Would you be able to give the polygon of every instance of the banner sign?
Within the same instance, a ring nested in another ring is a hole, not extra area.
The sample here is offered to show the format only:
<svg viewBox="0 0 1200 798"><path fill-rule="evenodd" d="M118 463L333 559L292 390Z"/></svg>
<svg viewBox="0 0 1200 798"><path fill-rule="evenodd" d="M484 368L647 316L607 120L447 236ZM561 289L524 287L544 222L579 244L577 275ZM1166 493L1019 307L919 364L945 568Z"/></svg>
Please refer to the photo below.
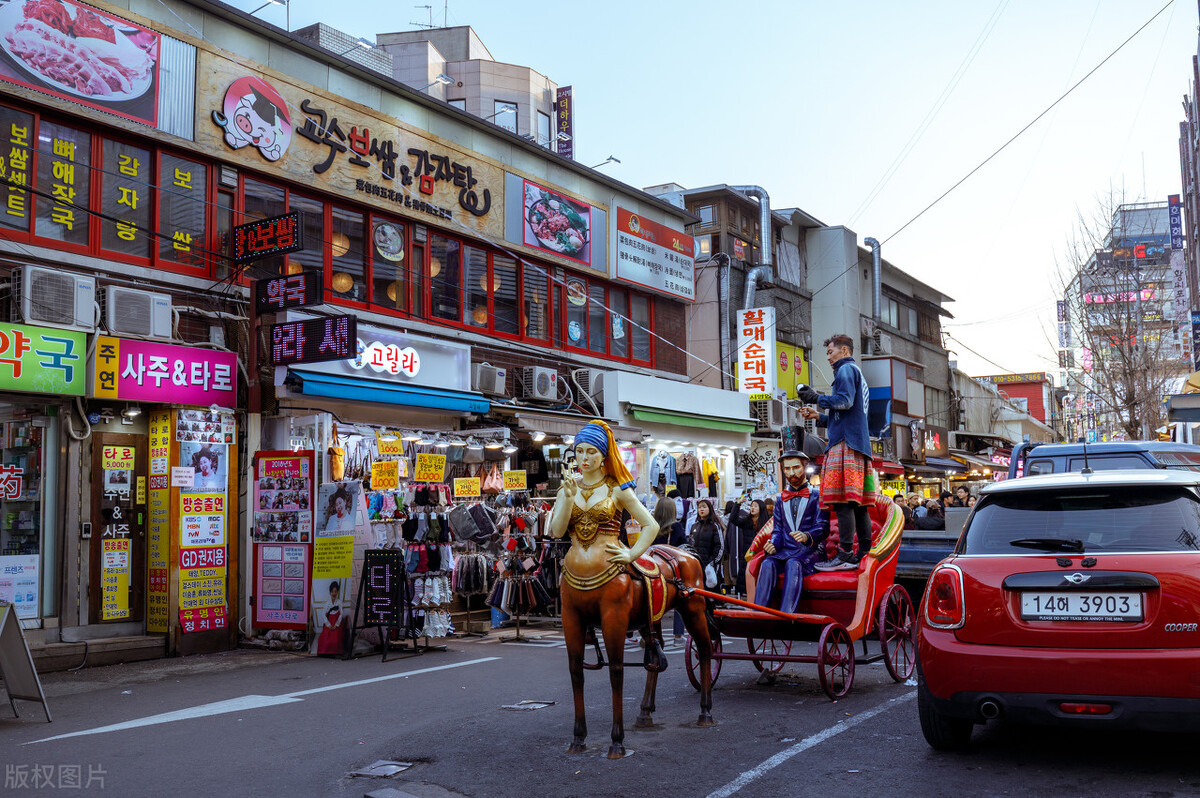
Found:
<svg viewBox="0 0 1200 798"><path fill-rule="evenodd" d="M237 355L232 352L97 335L93 363L93 384L95 398L102 399L161 402L207 406L237 407L236 377Z"/></svg>
<svg viewBox="0 0 1200 798"><path fill-rule="evenodd" d="M309 319L270 325L271 362L276 365L344 360L356 358L357 328L357 315L342 315L337 317Z"/></svg>
<svg viewBox="0 0 1200 798"><path fill-rule="evenodd" d="M776 390L777 376L775 332L775 307L738 310L737 324L738 338L737 359L739 392L750 394L750 400L772 399Z"/></svg>
<svg viewBox="0 0 1200 798"><path fill-rule="evenodd" d="M370 470L371 490L397 490L399 486L399 462L395 460L389 461L372 461Z"/></svg>
<svg viewBox="0 0 1200 798"><path fill-rule="evenodd" d="M158 411L150 415L149 424L149 490L147 512L147 631L166 634L170 619L169 596L170 584L169 571L170 531L170 493L168 482L170 445L173 438L171 426L172 411Z"/></svg>
<svg viewBox="0 0 1200 798"><path fill-rule="evenodd" d="M1184 249L1184 238L1183 231L1182 210L1180 194L1168 195L1169 227L1170 225L1171 245L1172 249L1178 251Z"/></svg>
<svg viewBox="0 0 1200 798"><path fill-rule="evenodd" d="M281 255L305 249L303 220L301 211L294 211L283 215L257 220L233 227L231 233L232 260L239 265L274 255ZM258 284L272 282L267 280L261 280L256 283L256 295Z"/></svg>
<svg viewBox="0 0 1200 798"><path fill-rule="evenodd" d="M81 396L86 393L86 374L84 356L87 350L86 333L14 324L0 324L0 390L8 390ZM0 17L7 7L0 8Z"/></svg>
<svg viewBox="0 0 1200 798"><path fill-rule="evenodd" d="M292 308L301 308L322 304L324 300L324 284L322 272L303 271L298 274L256 280L254 286L255 308L258 313L270 313Z"/></svg>
<svg viewBox="0 0 1200 798"><path fill-rule="evenodd" d="M560 156L574 160L574 127L573 86L563 86L556 90L556 134L557 152ZM565 138L560 134L565 134Z"/></svg>
<svg viewBox="0 0 1200 798"><path fill-rule="evenodd" d="M507 470L503 472L504 490L523 490L527 489L527 472L524 470Z"/></svg>
<svg viewBox="0 0 1200 798"><path fill-rule="evenodd" d="M618 207L617 213L616 262L616 278L681 300L695 301L694 275L694 242L692 237Z"/></svg>

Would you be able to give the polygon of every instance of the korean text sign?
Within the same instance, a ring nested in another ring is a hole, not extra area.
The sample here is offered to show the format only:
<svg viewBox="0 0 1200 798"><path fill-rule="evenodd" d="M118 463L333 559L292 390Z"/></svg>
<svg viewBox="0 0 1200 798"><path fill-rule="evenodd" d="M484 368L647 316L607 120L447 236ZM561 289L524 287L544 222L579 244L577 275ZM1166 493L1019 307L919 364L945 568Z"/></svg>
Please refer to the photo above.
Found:
<svg viewBox="0 0 1200 798"><path fill-rule="evenodd" d="M418 482L443 482L446 463L446 455L419 453L417 457L414 478Z"/></svg>
<svg viewBox="0 0 1200 798"><path fill-rule="evenodd" d="M774 395L777 379L775 332L775 309L771 307L738 310L737 321L738 344L737 351L738 381L739 392L750 394L750 399L770 399Z"/></svg>
<svg viewBox="0 0 1200 798"><path fill-rule="evenodd" d="M85 333L13 324L0 324L0 390L12 390L82 396L86 391L86 373L85 369L86 337Z"/></svg>
<svg viewBox="0 0 1200 798"><path fill-rule="evenodd" d="M694 301L694 242L692 237L618 207L617 214L616 257L616 278L680 299Z"/></svg>
<svg viewBox="0 0 1200 798"><path fill-rule="evenodd" d="M136 340L97 336L93 375L95 397L133 401L154 401L207 406L213 404L229 407L236 407L236 353Z"/></svg>

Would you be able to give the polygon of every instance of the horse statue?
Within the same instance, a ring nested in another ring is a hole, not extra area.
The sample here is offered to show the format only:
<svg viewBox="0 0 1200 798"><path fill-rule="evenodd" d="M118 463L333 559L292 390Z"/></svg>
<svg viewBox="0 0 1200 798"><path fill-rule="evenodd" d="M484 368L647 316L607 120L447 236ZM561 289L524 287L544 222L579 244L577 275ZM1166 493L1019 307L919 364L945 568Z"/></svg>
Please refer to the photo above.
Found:
<svg viewBox="0 0 1200 798"><path fill-rule="evenodd" d="M677 548L660 545L651 547L659 527L631 490L635 482L621 460L611 431L603 421L593 420L575 436L574 447L580 478L564 468L563 481L550 522L551 534L558 539L569 532L573 541L565 560L561 585L562 627L566 641L574 702L574 734L568 753L584 752L587 733L584 702L584 650L597 625L601 629L607 653L613 705L612 740L607 757L614 760L624 756L623 690L625 637L630 628L642 629L646 651L647 682L635 728L651 727L658 673L665 667L660 620L667 609L679 611L700 655L701 709L697 725L711 727L711 640L703 596L691 592L691 588L703 588L703 570L697 558ZM619 542L621 511L625 510L643 528L632 549Z"/></svg>

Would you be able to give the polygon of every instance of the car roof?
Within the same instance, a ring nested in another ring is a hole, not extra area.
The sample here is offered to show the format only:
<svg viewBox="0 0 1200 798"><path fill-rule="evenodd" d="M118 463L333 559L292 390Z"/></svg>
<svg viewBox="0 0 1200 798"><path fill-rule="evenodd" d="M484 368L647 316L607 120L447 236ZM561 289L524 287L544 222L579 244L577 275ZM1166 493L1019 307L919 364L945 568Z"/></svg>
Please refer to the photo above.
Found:
<svg viewBox="0 0 1200 798"><path fill-rule="evenodd" d="M1089 486L1100 487L1132 486L1155 487L1171 486L1190 487L1200 486L1200 472L1165 469L1125 469L1103 470L1087 474L1078 471L1038 475L999 481L981 489L981 495L999 494L1032 490L1046 490L1072 488Z"/></svg>
<svg viewBox="0 0 1200 798"><path fill-rule="evenodd" d="M1200 453L1200 446L1172 441L1119 441L1082 444L1078 443L1045 443L1027 448L1024 453L1027 457L1060 455L1083 454L1085 450L1089 454L1103 454L1137 452L1146 452L1153 453L1163 451Z"/></svg>

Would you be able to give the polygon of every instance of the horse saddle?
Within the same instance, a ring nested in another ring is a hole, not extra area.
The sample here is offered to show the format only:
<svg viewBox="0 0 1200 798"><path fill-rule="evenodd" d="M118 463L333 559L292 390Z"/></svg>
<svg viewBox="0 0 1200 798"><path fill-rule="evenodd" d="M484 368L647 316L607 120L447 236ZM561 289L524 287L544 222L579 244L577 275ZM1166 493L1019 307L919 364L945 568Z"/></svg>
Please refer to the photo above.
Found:
<svg viewBox="0 0 1200 798"><path fill-rule="evenodd" d="M676 578L673 562L668 553L655 546L631 564L633 572L642 579L645 585L648 603L648 614L650 625L659 622L668 608L667 591L668 580Z"/></svg>

